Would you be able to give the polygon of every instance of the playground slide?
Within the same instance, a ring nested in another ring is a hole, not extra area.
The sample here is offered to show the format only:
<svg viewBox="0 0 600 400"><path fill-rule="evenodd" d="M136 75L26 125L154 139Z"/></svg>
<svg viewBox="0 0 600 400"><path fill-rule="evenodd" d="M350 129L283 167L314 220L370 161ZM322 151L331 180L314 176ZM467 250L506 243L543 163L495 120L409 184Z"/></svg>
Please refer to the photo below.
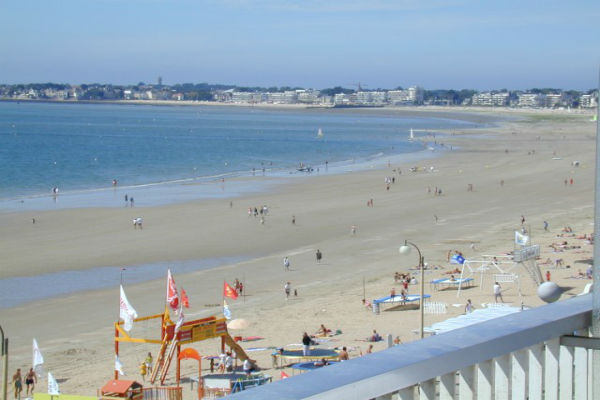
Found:
<svg viewBox="0 0 600 400"><path fill-rule="evenodd" d="M226 345L227 345L232 349L234 350L240 360L244 361L249 358L245 351L243 349L229 334L230 333L226 333L223 337Z"/></svg>

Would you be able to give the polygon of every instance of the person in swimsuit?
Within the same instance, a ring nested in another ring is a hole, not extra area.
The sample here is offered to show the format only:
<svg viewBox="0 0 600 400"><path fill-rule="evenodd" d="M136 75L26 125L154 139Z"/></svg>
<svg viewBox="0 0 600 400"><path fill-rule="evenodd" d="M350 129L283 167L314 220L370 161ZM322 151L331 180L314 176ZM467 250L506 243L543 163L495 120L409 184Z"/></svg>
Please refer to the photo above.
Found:
<svg viewBox="0 0 600 400"><path fill-rule="evenodd" d="M14 386L14 397L16 400L20 400L20 398L22 390L22 381L21 370L19 367L14 375L13 374L12 382Z"/></svg>
<svg viewBox="0 0 600 400"><path fill-rule="evenodd" d="M35 383L37 383L37 377L35 371L31 367L28 373L27 373L25 377L26 389L26 394L29 398L30 391L32 396L35 387Z"/></svg>

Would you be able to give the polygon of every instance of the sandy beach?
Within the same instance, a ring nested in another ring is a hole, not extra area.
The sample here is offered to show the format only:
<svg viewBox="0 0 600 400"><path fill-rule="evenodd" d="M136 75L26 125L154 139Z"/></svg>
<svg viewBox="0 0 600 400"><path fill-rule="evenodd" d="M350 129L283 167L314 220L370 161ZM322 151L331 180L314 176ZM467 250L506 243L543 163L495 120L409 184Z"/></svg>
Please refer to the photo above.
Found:
<svg viewBox="0 0 600 400"><path fill-rule="evenodd" d="M418 310L373 313L360 302L386 296L394 286L394 272L407 272L418 263L417 255L402 256L397 249L406 239L418 245L429 267L425 282L445 276L455 266L448 263L448 251L460 250L468 260L508 253L514 249L514 231L525 227L534 243L541 246L540 269L561 286L568 288L562 299L580 292L588 280L572 278L587 268L593 246L578 237L593 232L593 198L596 127L589 115L563 112L507 112L489 111L510 119L478 130L442 132L435 139L452 148L429 160L331 176L315 176L278 186L270 192L233 199L210 200L147 208L105 208L34 212L0 213L0 253L3 257L0 279L111 265L122 266L162 262L165 266L165 278L132 285L124 272L126 294L140 316L160 313L164 309L166 272L169 262L236 256L246 261L204 271L174 276L176 282L186 290L190 300L187 319L223 314L220 306L223 281L243 280L246 296L228 302L234 318L245 318L250 324L247 329L232 331L232 335L264 337L260 341L244 343L242 347L281 347L301 342L302 332L315 333L320 324L342 332L320 346L324 348L348 346L352 358L366 351L368 344L363 341L375 328L380 334L398 336L404 342L417 340ZM45 358L45 369L54 373L64 394L91 395L114 375L113 324L118 316L119 290L115 288L89 291L0 310L0 324L10 339L9 378L17 368L30 368L32 338L36 337ZM466 300L471 298L476 308L493 301L491 274L482 279L475 274L476 286L457 295L455 290L434 291L426 284L433 301L448 303L448 314L426 316L426 326L463 313ZM516 284L504 284L503 300L514 305L536 306L543 303L536 296L534 282L518 267L522 297ZM159 345L122 344L120 354L128 379L141 379L137 367L147 352L158 353ZM281 370L272 368L270 349L250 353L261 368L278 380ZM218 355L220 343L217 339L193 344L202 355ZM133 328L133 334L159 336L158 328L145 322ZM259 217L248 217L248 208L268 205L269 211L262 225ZM196 374L196 364L183 362L184 379ZM144 219L144 230L133 230L131 218L142 215ZM288 280L298 294L286 300L283 287ZM182 392L188 400L196 396L187 384ZM486 113L470 111L464 118L470 120ZM291 262L290 271L285 271L282 260L286 255ZM324 256L318 265L314 257L318 248ZM568 241L558 252L549 245ZM385 342L374 343L375 352L385 348ZM36 389L46 391L45 376ZM561 231L569 225L575 237ZM385 177L395 177L387 190ZM563 267L555 268L555 260L563 259ZM412 285L409 293L418 293L418 286ZM168 382L175 382L172 368Z"/></svg>

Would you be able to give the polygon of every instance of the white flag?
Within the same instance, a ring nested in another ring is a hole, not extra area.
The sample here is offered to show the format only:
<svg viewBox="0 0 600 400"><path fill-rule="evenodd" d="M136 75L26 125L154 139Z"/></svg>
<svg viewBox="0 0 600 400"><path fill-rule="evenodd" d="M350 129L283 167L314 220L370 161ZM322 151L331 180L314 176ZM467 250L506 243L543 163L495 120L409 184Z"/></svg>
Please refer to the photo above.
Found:
<svg viewBox="0 0 600 400"><path fill-rule="evenodd" d="M175 330L176 334L180 329L184 322L183 304L180 303L178 319L175 326Z"/></svg>
<svg viewBox="0 0 600 400"><path fill-rule="evenodd" d="M60 394L59 387L57 382L50 372L48 372L48 394L53 395L58 395Z"/></svg>
<svg viewBox="0 0 600 400"><path fill-rule="evenodd" d="M37 374L39 377L43 373L43 369L44 359L40 350L38 346L38 344L35 338L33 338L33 361L32 363L34 370Z"/></svg>
<svg viewBox="0 0 600 400"><path fill-rule="evenodd" d="M123 366L119 359L118 355L115 355L115 370L119 372L120 375L124 376L125 374L123 370Z"/></svg>
<svg viewBox="0 0 600 400"><path fill-rule="evenodd" d="M123 326L125 331L129 332L132 328L133 320L139 316L136 311L129 302L125 294L122 284L120 287L120 317L124 322Z"/></svg>
<svg viewBox="0 0 600 400"><path fill-rule="evenodd" d="M223 301L223 311L224 317L228 320L232 319L231 318L231 313L229 308L228 305L224 299Z"/></svg>
<svg viewBox="0 0 600 400"><path fill-rule="evenodd" d="M515 243L522 246L528 245L527 244L530 238L526 235L524 235L517 231L515 231Z"/></svg>

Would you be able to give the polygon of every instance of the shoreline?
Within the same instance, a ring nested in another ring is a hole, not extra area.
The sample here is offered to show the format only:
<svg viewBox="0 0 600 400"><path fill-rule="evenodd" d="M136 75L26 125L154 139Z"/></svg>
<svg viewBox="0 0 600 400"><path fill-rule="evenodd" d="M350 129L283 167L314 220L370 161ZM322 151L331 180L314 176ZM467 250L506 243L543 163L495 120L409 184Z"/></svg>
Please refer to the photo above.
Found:
<svg viewBox="0 0 600 400"><path fill-rule="evenodd" d="M461 130L475 131L502 121L506 118L489 115L475 118L468 113L448 115L444 113L435 113L420 114L415 111L386 113L368 112L364 115L399 117L424 117L434 120L438 120L443 124L445 120L462 121L473 126L446 127L427 129L428 135L419 137L414 142L422 145L423 149L400 152L392 150L389 154L381 152L357 157L350 155L344 160L331 161L328 165L322 163L311 165L314 169L314 173L300 173L293 167L280 167L267 169L266 172L249 170L229 171L200 176L175 178L163 181L153 181L121 186L84 187L64 190L62 187L58 197L48 193L34 193L0 198L0 212L23 210L27 211L61 209L65 208L114 206L119 203L109 198L111 193L119 192L121 196L126 194L122 191L149 191L156 197L162 197L155 192L161 188L166 191L174 189L174 192L182 192L182 200L174 201L179 203L193 200L197 198L236 197L245 194L261 191L261 177L271 180L288 180L306 176L354 172L361 169L365 170L380 166L387 161L404 162L399 158L404 158L408 161L436 157L435 153L429 154L428 147L435 148L439 152L444 150L443 145L433 144L436 132L444 137L450 132ZM213 185L221 183L222 179L241 185L238 193L234 193L230 196L220 192ZM146 205L156 206L170 203L159 199ZM199 193L194 193L190 188L203 186ZM94 193L104 197L103 201L95 200ZM60 204L60 199L69 199L66 205ZM54 204L44 201L48 199L55 199ZM349 114L361 114L350 109ZM257 189L251 188L252 184L259 184ZM82 199L72 199L77 195ZM136 196L137 200L145 196Z"/></svg>
<svg viewBox="0 0 600 400"><path fill-rule="evenodd" d="M484 140L472 140L466 130L444 140L458 149L423 163L434 170L409 172L410 163L334 176L313 176L301 182L277 186L273 191L240 197L230 208L229 201L219 200L144 208L144 230L133 230L130 224L131 209L81 209L44 212L44 219L32 226L29 212L0 214L0 248L10 269L35 275L45 271L60 271L113 259L113 265L127 265L129 260L161 260L167 268L169 260L246 254L244 261L207 270L175 275L175 281L187 291L192 306L185 314L190 319L219 313L223 281L243 280L247 296L228 303L235 318L245 318L251 326L234 334L264 336L258 346L282 346L300 341L302 331L313 332L321 323L344 332L323 346L348 346L353 358L365 349L357 339L367 337L373 329L399 336L404 342L416 339L410 331L418 326L418 311L372 313L361 305L361 298L373 299L390 294L394 271L408 271L417 263L416 256L400 257L397 248L406 239L418 244L431 268L425 279L436 279L454 267L446 261L449 250L460 250L471 260L483 254L501 254L514 249L514 230L520 229L520 215L526 216L531 237L542 246L542 260L562 258L572 268L552 269L553 280L575 293L587 280L570 280L591 252L591 246L573 237L557 238L563 226L571 225L578 235L592 231L594 165L593 124L572 118L562 120L506 121L498 126L483 129ZM118 307L118 287L75 294L0 310L3 328L11 336L12 350L9 370L29 365L31 338L36 337L47 363L45 368L63 380L61 392L91 394L112 376L114 361L112 334ZM124 283L128 298L141 316L155 314L164 308L164 277L142 283ZM426 325L458 315L468 295L477 307L493 298L488 275L483 286L467 290L458 298L455 291L425 292L450 305L447 315L426 315ZM515 285L506 284L505 301L515 304L539 305L534 286L523 273L521 298ZM121 359L129 376L140 379L136 367L140 354L159 351L149 345L132 345L121 348ZM267 204L270 210L264 224L246 214L247 207ZM547 245L559 239L581 246L577 249L555 254ZM276 377L280 371L270 369L270 355L268 351L252 353L260 366ZM202 355L213 355L219 344L214 340L195 344ZM299 296L286 300L282 290L288 280ZM292 271L286 272L282 266L283 256L289 256ZM383 179L392 175L397 179L388 191ZM133 329L139 335L152 328L141 324ZM183 377L195 374L192 366L184 366ZM318 265L313 256L319 248L324 258ZM430 193L436 186L443 190L441 197ZM184 388L184 398L192 399L193 392ZM541 228L544 220L551 224L548 233ZM574 178L574 184L562 184L566 178ZM375 351L385 348L384 343L376 343ZM374 199L374 207L366 207L367 200ZM573 159L581 162L579 167L572 166Z"/></svg>

